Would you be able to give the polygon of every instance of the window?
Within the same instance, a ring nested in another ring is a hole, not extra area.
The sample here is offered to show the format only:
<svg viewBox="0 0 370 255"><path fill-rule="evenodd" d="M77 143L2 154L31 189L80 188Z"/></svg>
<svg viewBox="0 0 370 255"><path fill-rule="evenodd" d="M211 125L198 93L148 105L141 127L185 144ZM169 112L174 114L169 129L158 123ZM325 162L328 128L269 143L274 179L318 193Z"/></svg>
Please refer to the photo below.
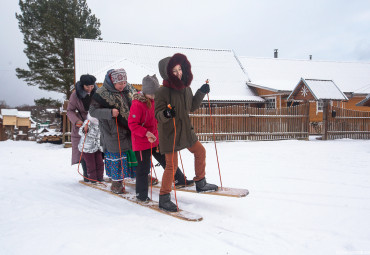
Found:
<svg viewBox="0 0 370 255"><path fill-rule="evenodd" d="M276 107L276 99L274 98L266 98L266 108L275 109Z"/></svg>
<svg viewBox="0 0 370 255"><path fill-rule="evenodd" d="M319 100L318 102L317 100L317 112L322 112L323 110L324 105L323 100Z"/></svg>

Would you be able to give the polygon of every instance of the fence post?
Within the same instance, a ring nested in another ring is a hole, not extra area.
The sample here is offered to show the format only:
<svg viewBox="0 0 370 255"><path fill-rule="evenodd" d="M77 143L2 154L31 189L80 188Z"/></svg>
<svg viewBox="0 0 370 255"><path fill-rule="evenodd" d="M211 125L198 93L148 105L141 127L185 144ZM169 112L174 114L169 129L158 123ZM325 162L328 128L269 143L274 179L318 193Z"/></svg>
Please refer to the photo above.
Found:
<svg viewBox="0 0 370 255"><path fill-rule="evenodd" d="M328 130L329 122L328 124L329 104L329 100L323 100L323 135L322 140L328 140Z"/></svg>
<svg viewBox="0 0 370 255"><path fill-rule="evenodd" d="M307 130L307 140L309 140L310 132L310 115L309 110L310 112L310 105L308 100L306 103L306 110L305 112L307 116L306 118L307 124L306 122Z"/></svg>

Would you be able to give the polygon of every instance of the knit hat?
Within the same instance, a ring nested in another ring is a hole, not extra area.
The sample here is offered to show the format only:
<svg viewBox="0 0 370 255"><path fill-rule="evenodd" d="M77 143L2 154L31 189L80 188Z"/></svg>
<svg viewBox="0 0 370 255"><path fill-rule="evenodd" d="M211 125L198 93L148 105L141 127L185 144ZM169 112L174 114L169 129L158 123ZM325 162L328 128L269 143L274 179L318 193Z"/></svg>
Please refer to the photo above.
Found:
<svg viewBox="0 0 370 255"><path fill-rule="evenodd" d="M120 69L116 69L111 72L110 75L111 80L113 84L114 84L125 81L127 82L127 76L126 71L122 68Z"/></svg>
<svg viewBox="0 0 370 255"><path fill-rule="evenodd" d="M85 85L94 85L96 81L96 79L93 75L85 74L86 75L81 75L80 80L80 82L82 86Z"/></svg>
<svg viewBox="0 0 370 255"><path fill-rule="evenodd" d="M152 76L147 75L147 76L143 78L142 85L142 93L148 95L154 95L156 91L159 87L160 86L157 78L155 74Z"/></svg>

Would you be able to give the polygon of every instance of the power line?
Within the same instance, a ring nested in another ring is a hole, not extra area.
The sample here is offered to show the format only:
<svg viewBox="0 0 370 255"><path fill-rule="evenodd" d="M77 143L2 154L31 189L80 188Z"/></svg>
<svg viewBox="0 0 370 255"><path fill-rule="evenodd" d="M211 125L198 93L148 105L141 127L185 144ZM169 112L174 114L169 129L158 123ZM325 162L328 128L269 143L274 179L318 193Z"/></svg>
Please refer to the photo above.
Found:
<svg viewBox="0 0 370 255"><path fill-rule="evenodd" d="M62 68L58 69L40 69L28 70L31 71L54 71L69 70L74 70L74 68ZM0 69L0 71L15 71L15 69Z"/></svg>

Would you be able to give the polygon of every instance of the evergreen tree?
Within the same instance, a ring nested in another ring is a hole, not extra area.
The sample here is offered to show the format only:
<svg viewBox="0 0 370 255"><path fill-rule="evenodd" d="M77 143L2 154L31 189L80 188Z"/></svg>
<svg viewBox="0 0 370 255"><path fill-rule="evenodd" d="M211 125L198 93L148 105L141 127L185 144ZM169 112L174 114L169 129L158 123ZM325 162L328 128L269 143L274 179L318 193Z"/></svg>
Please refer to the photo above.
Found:
<svg viewBox="0 0 370 255"><path fill-rule="evenodd" d="M36 99L34 101L36 106L51 107L51 106L56 107L58 108L62 106L62 103L58 100L57 100L50 98L46 98L42 97L44 98Z"/></svg>
<svg viewBox="0 0 370 255"><path fill-rule="evenodd" d="M69 99L74 82L74 38L101 39L100 22L91 12L85 0L20 0L19 3L21 13L16 15L20 29L24 36L24 42L26 46L24 51L29 60L28 65L29 70L16 68L17 77L26 81L28 86L38 86L40 89L62 93Z"/></svg>

